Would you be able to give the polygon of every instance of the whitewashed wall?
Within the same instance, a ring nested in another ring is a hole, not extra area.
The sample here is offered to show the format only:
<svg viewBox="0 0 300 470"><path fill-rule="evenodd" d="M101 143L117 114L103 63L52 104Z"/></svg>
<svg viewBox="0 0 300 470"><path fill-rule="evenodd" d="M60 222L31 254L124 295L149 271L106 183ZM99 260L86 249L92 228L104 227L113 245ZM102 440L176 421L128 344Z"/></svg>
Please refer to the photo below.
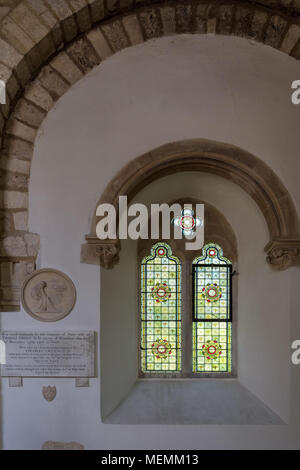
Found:
<svg viewBox="0 0 300 470"><path fill-rule="evenodd" d="M253 153L271 166L287 187L299 208L300 204L299 175L300 163L298 158L300 109L290 103L290 85L300 74L299 65L296 61L270 48L241 39L209 36L202 37L182 36L152 41L114 55L71 89L61 100L47 118L40 133L34 155L30 187L30 231L41 234L41 251L38 267L55 267L69 274L77 287L78 301L72 314L58 323L49 325L36 322L23 311L1 314L1 329L91 329L100 332L100 279L98 267L80 264L80 246L89 230L89 223L97 200L114 174L131 159L164 143L191 138L204 138L231 143ZM100 418L100 380L92 378L90 388L76 390L72 379L25 379L23 388L9 388L6 379L2 384L2 440L4 449L40 448L45 440L79 441L89 449L138 448L211 448L292 447L297 445L300 430L299 383L300 368L290 366L290 342L300 337L298 286L300 280L299 269L273 274L264 263L263 248L268 239L264 219L252 200L240 189L218 177L201 175L189 195L181 191L177 196L198 195L223 211L235 230L238 238L240 258L239 317L239 374L241 382L265 401L286 421L292 420L288 426L175 426L125 426L102 424ZM41 392L42 385L57 385L57 398L51 403L44 401ZM262 353L268 368L264 371L261 360ZM261 335L253 335L259 326ZM256 371L249 369L256 362ZM116 329L116 340L121 332ZM125 306L120 298L120 308Z"/></svg>

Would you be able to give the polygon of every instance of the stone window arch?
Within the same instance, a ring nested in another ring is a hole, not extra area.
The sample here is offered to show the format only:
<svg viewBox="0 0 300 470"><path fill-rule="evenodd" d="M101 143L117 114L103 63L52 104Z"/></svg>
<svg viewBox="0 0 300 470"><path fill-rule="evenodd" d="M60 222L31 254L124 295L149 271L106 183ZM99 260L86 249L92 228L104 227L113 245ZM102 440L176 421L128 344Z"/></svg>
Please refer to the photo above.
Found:
<svg viewBox="0 0 300 470"><path fill-rule="evenodd" d="M272 269L281 270L300 265L300 221L295 205L287 189L279 178L268 165L257 157L233 145L202 139L190 139L161 146L133 160L120 171L107 186L97 204L108 203L114 205L118 215L118 201L120 195L127 195L129 202L141 188L153 181L165 175L182 171L200 171L219 175L235 183L250 195L261 211L265 219L269 232L269 241L264 248L267 262ZM90 264L100 264L106 268L111 268L119 261L120 245L119 239L100 241L96 236L96 227L98 218L95 209L91 225L90 233L86 235L86 244L82 245L81 254L82 262Z"/></svg>
<svg viewBox="0 0 300 470"><path fill-rule="evenodd" d="M263 306L260 313L260 296L252 295L261 283L255 271L255 266L250 265L248 270L249 251L241 234L246 234L247 227L239 229L234 215L224 207L224 214L217 209L221 202L219 193L215 199L213 186L198 191L194 185L210 179L208 174L197 175L197 165L204 154L206 162L226 161L230 147L238 161L238 166L244 164L243 151L226 145L228 153L222 156L220 149L223 144L209 143L209 151L202 154L199 148L204 141L198 140L164 146L135 160L133 166L129 165L117 175L105 192L106 200L118 206L118 195L128 195L128 200L145 204L164 201L170 206L177 202L182 205L186 203L205 203L205 224L204 243L214 242L222 247L224 256L232 262L232 269L237 273L232 278L232 379L216 374L201 376L206 379L190 380L189 374L177 380L175 376L159 377L154 380L138 376L138 321L139 317L138 298L138 273L139 261L149 254L154 243L160 241L161 233L156 240L108 240L106 244L89 236L82 252L84 262L100 263L103 255L102 248L107 246L106 260L110 269L101 269L101 338L101 408L102 418L106 423L149 424L153 423L168 424L240 423L249 424L266 423L282 424L271 403L271 393L263 398L255 391L260 400L251 395L250 381L258 376L258 383L263 385L265 376L272 375L267 356L262 357L261 362L257 364L257 351L253 353L251 335L257 335L261 342L259 350L263 351L265 343L272 344L271 336L265 339L259 321L253 321L251 310L254 301L256 319L268 310ZM251 199L247 196L242 200L250 210L248 218L253 223L260 221L257 238L249 241L249 247L253 248L258 267L277 283L286 277L286 273L276 273L264 266L263 251L260 242L268 239L268 226L259 214ZM192 276L191 268L193 260L202 253L184 250L185 240L166 240L173 252L182 261L182 271L186 277ZM183 288L182 322L192 319L192 296ZM240 188L235 188L229 175L230 183L224 182L224 188L228 186L228 200L243 193ZM122 300L111 294L112 290L119 292L130 292L130 298L122 310ZM188 345L183 343L183 348L188 354L182 357L182 365L186 364L187 358L192 358L192 339ZM112 343L116 338L115 322L122 322L122 332L112 352ZM189 188L191 197L176 198L177 188ZM279 186L270 185L262 170L260 176L273 195ZM256 158L246 153L249 158L247 163L261 164ZM204 407L192 400L195 396L208 405ZM217 185L222 173L218 173L211 178ZM206 190L210 203L200 197L205 196ZM216 416L215 411L220 405L221 411ZM272 409L266 411L264 401ZM245 294L250 287L251 297ZM268 292L272 293L272 286L268 285ZM110 253L110 246L117 250ZM95 219L92 223L90 235L93 229Z"/></svg>

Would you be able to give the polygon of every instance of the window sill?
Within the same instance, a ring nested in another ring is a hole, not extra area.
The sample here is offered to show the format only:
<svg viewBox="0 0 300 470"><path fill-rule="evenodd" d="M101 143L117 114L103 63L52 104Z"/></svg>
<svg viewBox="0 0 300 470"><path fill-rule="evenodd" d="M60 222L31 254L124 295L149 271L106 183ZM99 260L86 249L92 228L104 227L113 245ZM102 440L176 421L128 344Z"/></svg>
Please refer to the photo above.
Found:
<svg viewBox="0 0 300 470"><path fill-rule="evenodd" d="M139 380L151 380L156 379L165 380L169 380L173 379L177 380L192 379L190 380L201 379L218 379L216 380L223 379L232 379L236 378L236 374L233 372L217 372L215 373L211 372L202 373L204 372L186 373L186 374L179 372L175 373L171 372L163 374L164 373L155 373L150 372L146 373L139 373Z"/></svg>
<svg viewBox="0 0 300 470"><path fill-rule="evenodd" d="M279 425L286 424L272 410L235 379L218 380L212 379L202 379L197 380L188 378L176 379L138 379L128 395L110 415L103 420L104 423L113 424L213 424L250 425Z"/></svg>

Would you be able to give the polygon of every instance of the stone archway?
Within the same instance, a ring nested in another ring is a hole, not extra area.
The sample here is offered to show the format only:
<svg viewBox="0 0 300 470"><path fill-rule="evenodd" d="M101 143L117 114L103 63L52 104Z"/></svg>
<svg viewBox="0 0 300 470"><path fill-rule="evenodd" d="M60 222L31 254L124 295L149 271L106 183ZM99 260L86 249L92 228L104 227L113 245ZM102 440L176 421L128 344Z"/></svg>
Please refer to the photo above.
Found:
<svg viewBox="0 0 300 470"><path fill-rule="evenodd" d="M261 210L268 227L270 240L266 246L267 260L271 267L278 270L282 270L294 265L300 265L300 221L294 204L287 190L274 172L263 162L253 155L233 145L200 139L194 139L164 145L133 160L121 170L109 184L97 204L110 203L118 210L118 201L120 195L127 195L129 201L137 194L139 190L152 181L168 174L184 171L198 171L216 174L226 178L243 188L253 199ZM118 240L99 240L96 235L96 226L98 218L95 209L91 227L90 234L86 236L87 242L82 248L82 261L88 263L99 263L106 268L112 268L119 259L120 244Z"/></svg>
<svg viewBox="0 0 300 470"><path fill-rule="evenodd" d="M12 8L5 11L0 26L0 79L5 80L7 92L7 104L0 106L0 140L1 184L0 221L2 230L0 253L1 278L0 283L0 307L2 311L19 310L20 284L25 276L34 269L39 246L39 236L28 232L28 184L35 139L40 125L57 100L78 80L112 54L124 48L158 37L181 33L204 34L208 33L247 37L271 46L295 58L300 59L300 30L298 17L299 9L293 2L289 4L284 0L278 0L270 6L268 1L236 0L225 2L218 0L154 0L50 0L37 1L31 0L10 2ZM276 253L286 257L285 249L284 256L281 251Z"/></svg>

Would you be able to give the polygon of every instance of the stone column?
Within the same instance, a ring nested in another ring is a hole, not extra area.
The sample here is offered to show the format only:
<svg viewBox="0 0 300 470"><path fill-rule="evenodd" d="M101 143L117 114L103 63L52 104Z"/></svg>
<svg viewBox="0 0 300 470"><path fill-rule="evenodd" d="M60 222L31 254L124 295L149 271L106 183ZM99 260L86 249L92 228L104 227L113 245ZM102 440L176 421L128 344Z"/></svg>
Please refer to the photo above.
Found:
<svg viewBox="0 0 300 470"><path fill-rule="evenodd" d="M26 232L16 235L2 235L0 250L0 311L20 311L20 295L22 284L27 275L34 271L36 259L39 249L39 244L40 240L39 235L33 233Z"/></svg>

